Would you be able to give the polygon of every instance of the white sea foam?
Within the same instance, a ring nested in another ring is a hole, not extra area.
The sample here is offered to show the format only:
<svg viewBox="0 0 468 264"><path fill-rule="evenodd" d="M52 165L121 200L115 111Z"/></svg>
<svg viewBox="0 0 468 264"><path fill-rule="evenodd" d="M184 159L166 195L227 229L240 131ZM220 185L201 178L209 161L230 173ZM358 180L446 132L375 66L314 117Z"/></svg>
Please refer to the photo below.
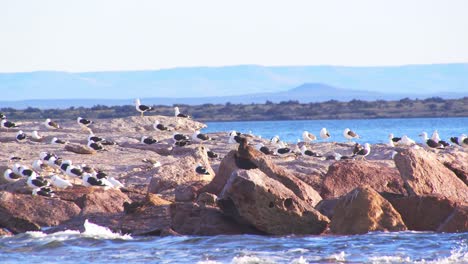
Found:
<svg viewBox="0 0 468 264"><path fill-rule="evenodd" d="M237 256L239 257L234 257L232 261L231 260L231 264L271 264L276 262L266 259L260 258L256 256Z"/></svg>
<svg viewBox="0 0 468 264"><path fill-rule="evenodd" d="M435 264L441 264L462 263L468 263L468 252L466 247L465 247L457 249L451 251L451 255L447 257L429 261L422 260L420 261L415 261L414 263Z"/></svg>
<svg viewBox="0 0 468 264"><path fill-rule="evenodd" d="M370 257L369 260L372 263L378 264L379 263L410 263L411 261L412 260L408 257L394 256L378 256L376 257Z"/></svg>
<svg viewBox="0 0 468 264"><path fill-rule="evenodd" d="M211 260L206 260L204 261L198 261L197 264L222 264L222 262L219 262Z"/></svg>
<svg viewBox="0 0 468 264"><path fill-rule="evenodd" d="M342 251L339 253L330 255L327 259L332 260L341 261L345 261L346 253L343 251Z"/></svg>
<svg viewBox="0 0 468 264"><path fill-rule="evenodd" d="M129 240L134 239L129 235L122 235L117 233L113 233L110 229L94 224L90 222L86 219L84 225L85 231L82 233L76 230L69 230L61 231L49 234L47 234L41 231L30 231L25 233L31 238L37 240L47 240L64 241L72 238L81 237L90 237L98 239L116 239Z"/></svg>
<svg viewBox="0 0 468 264"><path fill-rule="evenodd" d="M90 222L86 219L84 223L85 232L82 233L83 236L88 237L103 239L116 239L129 240L134 239L129 235L128 234L122 235L117 233L113 233L110 229L94 224Z"/></svg>
<svg viewBox="0 0 468 264"><path fill-rule="evenodd" d="M308 263L302 255L301 257L300 257L296 259L292 260L291 264L308 264Z"/></svg>

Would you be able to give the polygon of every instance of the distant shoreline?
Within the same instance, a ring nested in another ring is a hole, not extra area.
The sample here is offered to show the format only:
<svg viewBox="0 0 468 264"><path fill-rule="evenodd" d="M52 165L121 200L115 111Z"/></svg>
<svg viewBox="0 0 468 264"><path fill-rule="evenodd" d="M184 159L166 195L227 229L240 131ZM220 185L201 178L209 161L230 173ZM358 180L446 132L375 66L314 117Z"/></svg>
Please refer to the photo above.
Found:
<svg viewBox="0 0 468 264"><path fill-rule="evenodd" d="M380 100L374 101L352 100L348 102L342 102L334 100L317 103L300 103L296 101L285 101L278 103L267 102L263 104L234 104L230 103L222 104L178 105L182 112L190 115L195 119L202 122L257 121L290 120L327 120L366 119L409 118L464 117L468 117L468 96L460 99L444 99L437 97L422 100L406 98L394 101L388 101ZM116 118L135 116L139 114L133 105L113 106L97 105L89 108L81 107L71 107L64 109L42 109L29 107L25 109L0 108L0 112L5 114L11 120L42 119L48 118L63 119L74 119L78 116L97 119ZM155 115L174 116L173 106L154 105L155 110L144 114L148 116Z"/></svg>

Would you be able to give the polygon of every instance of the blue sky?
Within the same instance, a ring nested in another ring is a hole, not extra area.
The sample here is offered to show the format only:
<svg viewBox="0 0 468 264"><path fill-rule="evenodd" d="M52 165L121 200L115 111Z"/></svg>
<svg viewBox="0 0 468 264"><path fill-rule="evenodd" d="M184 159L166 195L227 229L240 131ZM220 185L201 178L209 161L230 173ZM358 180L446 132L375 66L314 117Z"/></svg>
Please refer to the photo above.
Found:
<svg viewBox="0 0 468 264"><path fill-rule="evenodd" d="M468 62L468 1L407 1L399 0L387 1L371 0L349 1L230 1L210 0L188 1L149 1L81 0L73 1L51 0L36 1L32 0L0 0L0 72L16 72L41 70L88 71L157 69L190 66L213 66L247 64L274 65L335 65L358 66L443 63L456 62Z"/></svg>

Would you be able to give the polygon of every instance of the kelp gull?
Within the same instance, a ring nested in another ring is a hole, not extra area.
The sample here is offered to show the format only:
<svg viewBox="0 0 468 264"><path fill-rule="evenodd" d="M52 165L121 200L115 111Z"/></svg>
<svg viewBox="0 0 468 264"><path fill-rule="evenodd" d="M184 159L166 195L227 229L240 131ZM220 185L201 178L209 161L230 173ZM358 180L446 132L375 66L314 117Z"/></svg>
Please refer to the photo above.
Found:
<svg viewBox="0 0 468 264"><path fill-rule="evenodd" d="M320 137L324 140L326 140L330 138L331 137L330 134L326 128L322 128L320 131Z"/></svg>
<svg viewBox="0 0 468 264"><path fill-rule="evenodd" d="M145 112L153 110L153 107L148 106L144 105L141 104L140 99L136 98L138 99L135 99L135 107L137 111L141 113L141 117L145 116L144 115L144 111Z"/></svg>
<svg viewBox="0 0 468 264"><path fill-rule="evenodd" d="M359 138L359 135L357 134L353 131L348 128L346 128L343 132L344 137L349 141L351 141L353 139Z"/></svg>
<svg viewBox="0 0 468 264"><path fill-rule="evenodd" d="M44 124L47 129L54 130L59 129L61 128L59 124L57 122L53 121L52 122L50 118L47 118L44 122Z"/></svg>

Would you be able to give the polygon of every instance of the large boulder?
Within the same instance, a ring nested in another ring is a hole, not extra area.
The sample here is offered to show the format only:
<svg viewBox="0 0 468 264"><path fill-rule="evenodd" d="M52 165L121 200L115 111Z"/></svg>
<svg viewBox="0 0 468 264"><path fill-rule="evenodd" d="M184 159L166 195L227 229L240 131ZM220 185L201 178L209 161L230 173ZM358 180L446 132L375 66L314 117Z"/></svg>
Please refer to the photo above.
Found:
<svg viewBox="0 0 468 264"><path fill-rule="evenodd" d="M468 186L461 180L450 170L437 160L437 156L434 154L421 149L418 150L409 148L402 151L397 154L394 159L397 167L404 181L410 195L422 196L427 195L437 194L455 201L468 201Z"/></svg>
<svg viewBox="0 0 468 264"><path fill-rule="evenodd" d="M247 225L237 223L231 218L225 216L219 208L215 206L201 206L195 203L188 202L184 203L173 203L171 207L172 229L179 234L190 235L210 235L243 234L259 234L259 231Z"/></svg>
<svg viewBox="0 0 468 264"><path fill-rule="evenodd" d="M429 195L427 196L413 196L396 198L394 199L390 198L388 199L393 206L400 214L402 218L409 230L422 231L438 231L441 226L448 221L453 216L463 212L464 208L465 219L462 221L457 220L457 224L449 225L453 228L451 230L461 231L460 230L468 231L468 217L466 217L467 208L454 201L438 195Z"/></svg>
<svg viewBox="0 0 468 264"><path fill-rule="evenodd" d="M340 199L334 209L334 213L331 220L330 231L335 234L361 234L373 231L402 231L407 229L400 215L392 206L388 201L383 198L380 194L370 187L358 187Z"/></svg>
<svg viewBox="0 0 468 264"><path fill-rule="evenodd" d="M258 169L246 170L235 170L231 176L221 193L218 202L224 213L234 218L240 223L252 225L257 229L268 234L278 235L295 234L320 234L325 230L330 220L313 208L313 203L299 196L281 182L268 176Z"/></svg>
<svg viewBox="0 0 468 264"><path fill-rule="evenodd" d="M439 159L447 168L454 172L456 176L460 179L468 186L468 152L457 149L447 149L446 152L443 152Z"/></svg>
<svg viewBox="0 0 468 264"><path fill-rule="evenodd" d="M198 147L190 154L185 156L179 157L171 163L164 164L156 170L156 174L152 177L147 192L155 194L161 193L164 194L166 199L173 201L175 200L175 192L176 188L182 188L186 185L188 189L180 190L179 194L183 194L178 197L187 197L191 195L185 192L192 190L187 186L198 186L194 192L210 182L213 178L215 174L211 167L204 147ZM199 163L207 168L209 174L200 174L195 171L195 169ZM195 199L196 195L192 198Z"/></svg>
<svg viewBox="0 0 468 264"><path fill-rule="evenodd" d="M172 222L171 217L170 206L171 202L165 200L154 194L148 194L146 202L136 202L127 204L124 216L120 219L119 228L122 233L129 233L133 235L162 235L169 232Z"/></svg>
<svg viewBox="0 0 468 264"><path fill-rule="evenodd" d="M458 207L457 207L449 217L441 224L437 230L439 232L468 232L468 206L466 205L462 205Z"/></svg>
<svg viewBox="0 0 468 264"><path fill-rule="evenodd" d="M333 163L325 176L320 194L324 199L328 198L339 197L348 193L355 188L364 185L370 186L378 192L384 192L400 194L407 194L403 186L403 182L397 170L379 162L375 162L351 160L344 160Z"/></svg>
<svg viewBox="0 0 468 264"><path fill-rule="evenodd" d="M4 191L0 191L0 227L6 228L14 233L20 233L28 231L37 231L44 226L53 226L61 224L75 217L80 213L80 209L75 203L61 200L56 198L51 198L40 196L34 196L26 194L20 194Z"/></svg>
<svg viewBox="0 0 468 264"><path fill-rule="evenodd" d="M235 158L237 151L232 149L222 160L215 176L212 181L201 190L201 192L206 192L211 193L217 195L220 193L227 182L230 176L234 171L238 169L238 168L235 162Z"/></svg>

